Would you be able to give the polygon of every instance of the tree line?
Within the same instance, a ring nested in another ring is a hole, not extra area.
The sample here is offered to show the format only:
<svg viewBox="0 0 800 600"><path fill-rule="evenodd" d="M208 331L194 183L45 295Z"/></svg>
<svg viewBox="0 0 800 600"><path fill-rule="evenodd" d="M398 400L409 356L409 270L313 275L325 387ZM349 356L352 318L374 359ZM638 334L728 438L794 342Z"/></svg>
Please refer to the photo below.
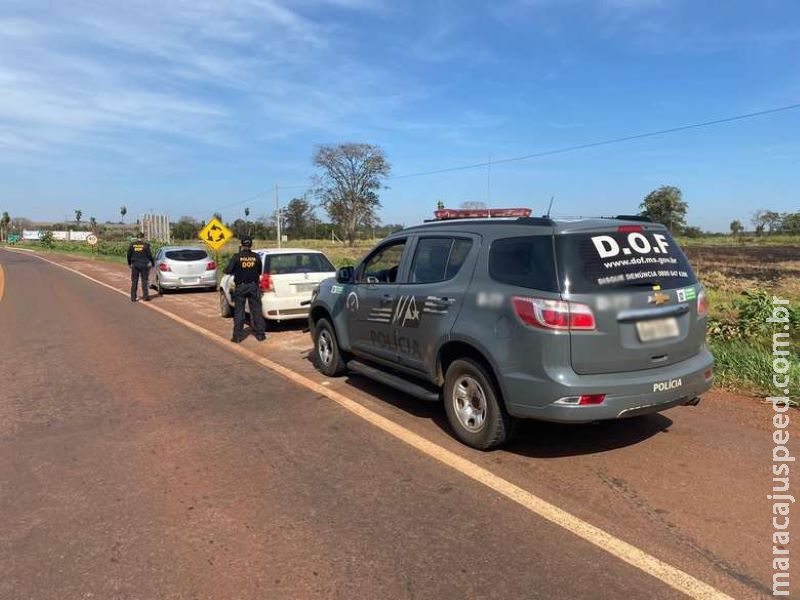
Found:
<svg viewBox="0 0 800 600"><path fill-rule="evenodd" d="M647 194L640 206L640 214L666 226L672 233L692 237L702 235L701 228L687 225L686 220L688 204L683 198L681 190L674 186L663 186ZM752 212L750 221L753 233L757 236L778 234L793 235L800 235L800 212L787 212L781 213L764 209L760 209ZM746 230L740 220L735 220L730 223L730 232L735 236L742 235Z"/></svg>

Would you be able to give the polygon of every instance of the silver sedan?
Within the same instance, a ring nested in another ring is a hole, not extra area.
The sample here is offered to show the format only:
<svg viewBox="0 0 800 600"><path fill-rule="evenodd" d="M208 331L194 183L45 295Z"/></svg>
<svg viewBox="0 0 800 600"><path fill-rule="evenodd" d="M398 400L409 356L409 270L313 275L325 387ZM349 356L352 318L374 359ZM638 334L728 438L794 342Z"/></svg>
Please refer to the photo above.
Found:
<svg viewBox="0 0 800 600"><path fill-rule="evenodd" d="M196 246L165 246L158 251L155 257L155 285L161 295L166 290L195 288L212 290L216 288L217 281L216 274L217 265L214 259L205 248Z"/></svg>

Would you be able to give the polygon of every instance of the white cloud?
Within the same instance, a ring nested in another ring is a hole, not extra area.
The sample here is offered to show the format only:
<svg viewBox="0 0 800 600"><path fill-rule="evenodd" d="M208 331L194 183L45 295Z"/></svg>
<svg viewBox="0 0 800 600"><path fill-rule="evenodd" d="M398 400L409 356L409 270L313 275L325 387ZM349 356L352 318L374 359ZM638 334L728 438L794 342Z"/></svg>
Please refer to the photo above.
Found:
<svg viewBox="0 0 800 600"><path fill-rule="evenodd" d="M85 0L54 4L40 0L7 5L0 12L0 83L5 91L0 98L0 128L5 157L15 150L27 155L46 145L91 145L93 137L117 135L121 145L130 143L126 135L153 134L211 144L230 144L241 133L237 128L248 128L239 110L257 111L249 117L263 120L273 134L301 129L336 127L340 121L367 108L390 110L394 103L385 93L387 77L339 51L335 24L315 20L277 0L169 0L134 0L127 2L89 2ZM379 10L381 5L355 0L327 0L332 10ZM325 63L328 57L335 56L335 69Z"/></svg>

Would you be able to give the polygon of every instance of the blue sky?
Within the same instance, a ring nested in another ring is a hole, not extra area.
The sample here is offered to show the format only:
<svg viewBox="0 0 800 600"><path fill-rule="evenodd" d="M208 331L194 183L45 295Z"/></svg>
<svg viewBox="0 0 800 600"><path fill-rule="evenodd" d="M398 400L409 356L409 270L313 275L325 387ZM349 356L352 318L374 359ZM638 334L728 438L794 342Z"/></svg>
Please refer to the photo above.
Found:
<svg viewBox="0 0 800 600"><path fill-rule="evenodd" d="M0 6L0 210L37 219L61 219L81 207L85 218L116 219L122 203L133 217L150 209L205 218L218 209L231 221L248 205L254 217L273 211L273 184L300 186L281 191L282 202L301 192L313 173L311 157L316 144L351 141L383 145L397 175L499 159L800 102L800 3L792 1L530 0L392 2L361 0L182 0L72 1L10 0ZM530 206L539 214L554 195L556 215L603 214L634 211L645 194L663 184L680 186L690 206L689 221L706 229L726 230L732 218L746 220L753 209L800 210L800 109L746 121L494 167L430 176L390 180L383 194L382 221L413 224L428 216L439 198L452 207L466 200L488 201L491 206Z"/></svg>

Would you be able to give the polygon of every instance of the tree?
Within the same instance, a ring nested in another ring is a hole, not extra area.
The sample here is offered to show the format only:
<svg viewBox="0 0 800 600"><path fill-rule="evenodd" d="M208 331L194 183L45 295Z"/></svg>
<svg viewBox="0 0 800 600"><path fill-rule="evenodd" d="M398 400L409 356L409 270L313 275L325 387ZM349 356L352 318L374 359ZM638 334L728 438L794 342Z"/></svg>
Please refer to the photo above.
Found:
<svg viewBox="0 0 800 600"><path fill-rule="evenodd" d="M765 211L763 218L769 234L771 234L780 232L783 220L781 216L778 212L772 211Z"/></svg>
<svg viewBox="0 0 800 600"><path fill-rule="evenodd" d="M267 216L262 216L250 224L250 235L255 239L259 239L263 240L270 239L274 239L275 233L273 223Z"/></svg>
<svg viewBox="0 0 800 600"><path fill-rule="evenodd" d="M42 233L39 241L42 246L48 248L52 248L54 245L54 236L52 230L47 230Z"/></svg>
<svg viewBox="0 0 800 600"><path fill-rule="evenodd" d="M80 228L80 223L82 216L83 213L81 209L75 209L74 214L75 212L75 216L76 228Z"/></svg>
<svg viewBox="0 0 800 600"><path fill-rule="evenodd" d="M739 220L735 220L730 223L730 229L734 237L738 236L743 230L743 226Z"/></svg>
<svg viewBox="0 0 800 600"><path fill-rule="evenodd" d="M320 171L315 179L316 187L315 192L334 223L341 228L350 245L354 244L357 227L372 225L376 220L376 211L381 206L378 193L391 170L383 149L376 145L353 143L335 145L325 145L318 147L312 162Z"/></svg>
<svg viewBox="0 0 800 600"><path fill-rule="evenodd" d="M119 210L121 217L121 221L124 225L124 220L127 213L127 208L125 205L121 205Z"/></svg>
<svg viewBox="0 0 800 600"><path fill-rule="evenodd" d="M685 219L688 205L682 198L682 193L679 188L672 186L662 186L648 194L640 205L641 214L650 218L655 222L663 224L674 233L679 233L686 225Z"/></svg>
<svg viewBox="0 0 800 600"><path fill-rule="evenodd" d="M7 241L8 237L8 229L11 218L8 212L4 211L0 220L0 241Z"/></svg>
<svg viewBox="0 0 800 600"><path fill-rule="evenodd" d="M698 238L702 236L702 231L700 227L694 226L685 226L682 231L683 235L689 238Z"/></svg>
<svg viewBox="0 0 800 600"><path fill-rule="evenodd" d="M235 237L239 239L246 235L250 235L248 223L243 219L236 219L231 225L231 229L233 232Z"/></svg>
<svg viewBox="0 0 800 600"><path fill-rule="evenodd" d="M783 233L791 235L800 235L800 212L796 212L794 213L785 213L782 217L782 224L781 229Z"/></svg>
<svg viewBox="0 0 800 600"><path fill-rule="evenodd" d="M97 227L97 223L96 218L92 216L91 218L90 216L90 228L92 232L96 232Z"/></svg>
<svg viewBox="0 0 800 600"><path fill-rule="evenodd" d="M213 217L217 219L218 221L222 222L222 216L220 212L215 212L214 214L213 212Z"/></svg>
<svg viewBox="0 0 800 600"><path fill-rule="evenodd" d="M249 219L250 212L251 212L249 207L245 207L244 210L246 229L247 236L248 235L252 235L251 232L250 224Z"/></svg>
<svg viewBox="0 0 800 600"><path fill-rule="evenodd" d="M311 227L315 218L313 208L305 198L293 198L287 205L283 214L286 224L286 234L295 239L301 239L307 237Z"/></svg>
<svg viewBox="0 0 800 600"><path fill-rule="evenodd" d="M762 209L758 209L751 214L751 221L756 231L757 235L761 235L766 229L769 234L780 232L783 222L783 218L778 212Z"/></svg>
<svg viewBox="0 0 800 600"><path fill-rule="evenodd" d="M202 224L193 217L189 216L182 216L172 227L172 237L176 240L189 240L197 238L199 232L201 228Z"/></svg>

